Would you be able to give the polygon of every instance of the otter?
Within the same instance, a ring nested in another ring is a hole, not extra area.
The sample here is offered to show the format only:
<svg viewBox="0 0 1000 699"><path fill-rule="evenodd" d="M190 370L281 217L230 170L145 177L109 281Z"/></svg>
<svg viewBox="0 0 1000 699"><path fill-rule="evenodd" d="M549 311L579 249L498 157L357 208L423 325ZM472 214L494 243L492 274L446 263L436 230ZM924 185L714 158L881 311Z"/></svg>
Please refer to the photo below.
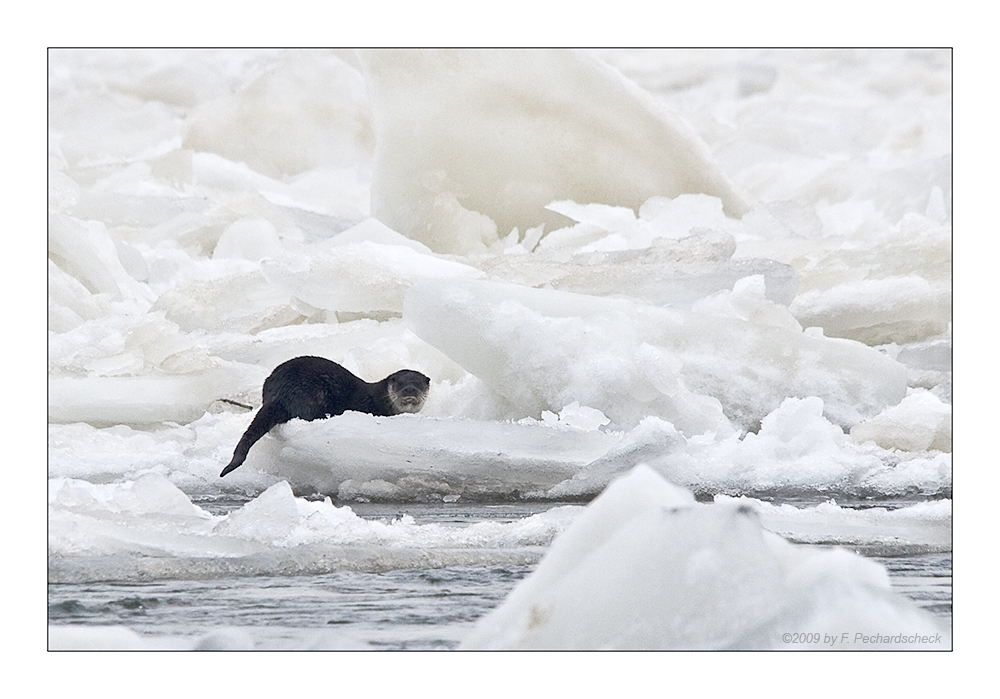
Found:
<svg viewBox="0 0 1000 699"><path fill-rule="evenodd" d="M339 364L321 357L302 356L284 362L273 371L263 384L263 404L237 445L230 463L220 472L220 478L237 468L246 460L249 449L274 426L298 418L310 421L338 415L350 410L382 416L419 412L425 403L429 389L430 379L422 373L411 370L399 370L377 383L369 383L359 378Z"/></svg>

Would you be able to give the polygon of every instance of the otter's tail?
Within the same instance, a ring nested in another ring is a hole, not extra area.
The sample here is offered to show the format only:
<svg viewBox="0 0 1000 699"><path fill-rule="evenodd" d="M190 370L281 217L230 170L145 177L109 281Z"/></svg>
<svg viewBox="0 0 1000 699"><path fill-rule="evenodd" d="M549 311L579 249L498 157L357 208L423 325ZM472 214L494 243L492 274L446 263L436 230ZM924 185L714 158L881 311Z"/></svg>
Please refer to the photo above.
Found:
<svg viewBox="0 0 1000 699"><path fill-rule="evenodd" d="M277 403L268 403L263 406L254 418L237 445L230 463L220 473L221 478L243 464L251 447L272 428L276 425L289 419L283 408Z"/></svg>

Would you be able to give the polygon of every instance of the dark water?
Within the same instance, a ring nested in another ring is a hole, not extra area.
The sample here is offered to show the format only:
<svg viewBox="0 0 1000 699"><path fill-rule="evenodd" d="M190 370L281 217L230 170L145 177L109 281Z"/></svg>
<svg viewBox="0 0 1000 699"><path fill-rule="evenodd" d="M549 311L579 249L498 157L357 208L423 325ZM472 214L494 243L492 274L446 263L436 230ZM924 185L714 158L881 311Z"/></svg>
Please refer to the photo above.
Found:
<svg viewBox="0 0 1000 699"><path fill-rule="evenodd" d="M888 570L894 590L917 603L920 607L945 620L950 627L952 620L952 553L935 553L902 557L871 557L884 565Z"/></svg>
<svg viewBox="0 0 1000 699"><path fill-rule="evenodd" d="M398 570L380 574L340 572L314 576L234 578L206 581L165 581L123 584L49 585L49 624L124 625L141 634L199 637L218 627L255 627L249 632L261 648L309 648L320 631L333 631L347 639L369 644L376 649L449 649L455 647L478 619L499 604L516 583L531 572L532 566L478 566L423 570Z"/></svg>

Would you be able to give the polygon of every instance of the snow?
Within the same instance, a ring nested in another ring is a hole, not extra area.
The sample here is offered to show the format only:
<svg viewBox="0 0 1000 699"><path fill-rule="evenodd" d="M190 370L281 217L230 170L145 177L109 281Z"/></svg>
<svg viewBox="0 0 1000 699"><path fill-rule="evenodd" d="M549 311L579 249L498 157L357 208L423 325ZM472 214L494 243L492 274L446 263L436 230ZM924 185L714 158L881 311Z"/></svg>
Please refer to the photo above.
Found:
<svg viewBox="0 0 1000 699"><path fill-rule="evenodd" d="M935 632L933 623L886 589L884 569L855 555L804 544L839 544L882 553L950 551L952 470L951 345L951 57L941 51L169 51L51 51L49 66L48 385L49 569L52 583L310 573L544 562L468 642L495 647L781 647L781 629ZM431 393L422 414L382 418L354 413L274 428L226 480L217 476L260 402L260 386L275 365L298 355L323 355L371 382L406 367L432 377ZM360 518L350 504L524 502L552 503L551 510L518 521L454 527ZM52 647L248 647L246 631L138 638L126 628L78 629L53 624ZM214 515L198 505L234 497L237 509ZM356 641L320 635L316 648Z"/></svg>
<svg viewBox="0 0 1000 699"><path fill-rule="evenodd" d="M885 409L882 413L853 427L850 432L851 436L860 441L872 440L883 448L910 452L933 451L951 452L952 434L951 428L952 410L950 405L944 403L929 391L917 389L898 404Z"/></svg>
<svg viewBox="0 0 1000 699"><path fill-rule="evenodd" d="M756 295L745 285L737 285L732 297L749 319L655 307L624 300L601 299L581 294L480 281L468 282L428 282L410 288L403 313L412 332L470 370L523 415L561 408L574 400L602 411L617 429L630 428L650 414L668 420L689 436L712 431L724 437L735 429L751 429L788 396L822 398L829 416L848 427L903 399L907 382L903 365L857 342L804 335L793 320L763 297L763 284L758 282Z"/></svg>

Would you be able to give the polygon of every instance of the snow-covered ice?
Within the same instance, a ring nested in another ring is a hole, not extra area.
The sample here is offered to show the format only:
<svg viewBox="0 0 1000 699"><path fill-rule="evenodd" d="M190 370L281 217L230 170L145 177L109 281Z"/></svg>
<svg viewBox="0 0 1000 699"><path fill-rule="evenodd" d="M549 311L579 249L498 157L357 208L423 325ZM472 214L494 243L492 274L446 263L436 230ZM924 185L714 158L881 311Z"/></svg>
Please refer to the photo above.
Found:
<svg viewBox="0 0 1000 699"><path fill-rule="evenodd" d="M951 55L949 51L341 51L52 50L49 63L48 387L49 571L52 584L364 572L543 563L468 642L494 646L783 647L773 634L807 620L832 634L842 620L860 632L891 627L921 635L933 624L888 589L878 564L816 545L845 545L874 556L950 553L952 476L951 303ZM274 366L298 355L324 355L370 382L407 367L433 379L423 413L384 418L350 412L328 420L282 424L255 445L240 470L217 477L260 402L261 385ZM52 647L247 647L260 638L242 628L199 629L150 637L117 625L92 632L53 622ZM503 503L538 507L530 516L444 524L407 518L405 506L485 508ZM612 526L596 514L634 479L643 479L656 506L623 505ZM626 590L652 624L615 628L618 601L587 603L612 589ZM365 646L365 639L332 634L299 639L309 647ZM696 577L715 607L685 592L684 574ZM360 517L373 505L399 505L398 517Z"/></svg>
<svg viewBox="0 0 1000 699"><path fill-rule="evenodd" d="M210 515L162 476L150 473L130 482L99 485L76 479L55 479L50 483L49 580L54 583L126 580L199 579L233 576L314 574L338 570L377 572L405 568L430 568L478 563L523 563L536 561L541 551L581 507L563 506L511 523L482 521L461 529L437 524L417 524L408 515L388 522L365 520L346 507L336 507L330 500L312 501L294 497L288 482L280 481L240 508L223 515Z"/></svg>

